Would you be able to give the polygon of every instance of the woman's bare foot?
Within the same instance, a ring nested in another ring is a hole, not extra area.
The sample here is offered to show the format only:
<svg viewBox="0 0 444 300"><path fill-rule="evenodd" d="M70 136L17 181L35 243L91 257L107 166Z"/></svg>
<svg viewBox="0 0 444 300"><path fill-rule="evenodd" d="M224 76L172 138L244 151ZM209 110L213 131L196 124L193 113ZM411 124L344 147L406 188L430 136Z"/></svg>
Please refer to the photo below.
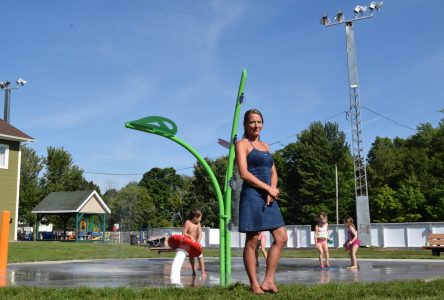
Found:
<svg viewBox="0 0 444 300"><path fill-rule="evenodd" d="M257 295L260 294L264 294L264 290L258 285L256 286L252 286L251 289L253 293Z"/></svg>
<svg viewBox="0 0 444 300"><path fill-rule="evenodd" d="M276 287L274 283L267 283L263 282L260 287L264 292L274 293L278 293L279 291L277 287Z"/></svg>

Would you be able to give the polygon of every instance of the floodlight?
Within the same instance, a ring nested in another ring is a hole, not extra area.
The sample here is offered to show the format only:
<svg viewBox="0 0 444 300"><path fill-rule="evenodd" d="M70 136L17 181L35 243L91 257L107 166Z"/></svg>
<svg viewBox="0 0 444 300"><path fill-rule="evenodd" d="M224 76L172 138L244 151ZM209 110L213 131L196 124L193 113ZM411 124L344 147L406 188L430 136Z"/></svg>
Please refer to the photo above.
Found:
<svg viewBox="0 0 444 300"><path fill-rule="evenodd" d="M321 17L320 23L325 26L326 26L330 24L330 19L329 21L328 15L325 15Z"/></svg>
<svg viewBox="0 0 444 300"><path fill-rule="evenodd" d="M370 5L369 4L369 8L372 12L375 8L378 12L381 7L382 7L383 1L379 2L378 0L378 2L372 1Z"/></svg>
<svg viewBox="0 0 444 300"><path fill-rule="evenodd" d="M26 84L27 82L27 81L21 78L20 78L16 81L17 85L21 85L22 86Z"/></svg>
<svg viewBox="0 0 444 300"><path fill-rule="evenodd" d="M354 13L357 14L361 14L361 15L366 11L367 7L365 6L357 5L354 10Z"/></svg>
<svg viewBox="0 0 444 300"><path fill-rule="evenodd" d="M336 15L334 19L334 20L338 22L342 22L344 18L344 16L342 10L339 10Z"/></svg>
<svg viewBox="0 0 444 300"><path fill-rule="evenodd" d="M9 88L10 84L10 81L6 80L7 81L3 82L3 88Z"/></svg>
<svg viewBox="0 0 444 300"><path fill-rule="evenodd" d="M0 89L3 89L5 86L3 81L0 81Z"/></svg>

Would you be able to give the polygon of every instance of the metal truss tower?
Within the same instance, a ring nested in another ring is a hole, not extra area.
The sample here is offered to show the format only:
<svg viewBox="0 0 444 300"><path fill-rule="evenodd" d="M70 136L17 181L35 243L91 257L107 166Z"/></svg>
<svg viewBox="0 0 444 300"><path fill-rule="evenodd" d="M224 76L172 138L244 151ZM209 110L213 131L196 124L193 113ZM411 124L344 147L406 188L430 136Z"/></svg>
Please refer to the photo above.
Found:
<svg viewBox="0 0 444 300"><path fill-rule="evenodd" d="M359 90L355 40L354 35L353 22L373 17L373 11L381 8L383 2L371 2L368 8L371 14L364 15L368 7L357 5L354 10L355 18L344 20L343 12L339 11L334 18L335 22L331 23L327 15L324 15L321 19L321 24L325 26L329 26L341 24L345 24L346 28L346 43L348 71L350 103L349 112L349 117L351 122L352 142L352 151L354 167L355 195L356 201L357 229L359 237L363 245L371 245L371 235L370 218L368 194L367 178L363 142L363 134L361 116L361 107L359 97Z"/></svg>

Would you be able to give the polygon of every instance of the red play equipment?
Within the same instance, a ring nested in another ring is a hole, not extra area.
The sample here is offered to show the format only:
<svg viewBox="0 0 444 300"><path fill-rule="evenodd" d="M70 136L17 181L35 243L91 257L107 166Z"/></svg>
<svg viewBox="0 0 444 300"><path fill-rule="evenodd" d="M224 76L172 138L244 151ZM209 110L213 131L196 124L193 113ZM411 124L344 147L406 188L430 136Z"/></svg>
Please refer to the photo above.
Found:
<svg viewBox="0 0 444 300"><path fill-rule="evenodd" d="M168 243L170 247L174 250L179 249L185 251L188 255L190 257L198 257L202 252L202 246L197 242L193 242L189 237L181 235L173 235L168 238Z"/></svg>

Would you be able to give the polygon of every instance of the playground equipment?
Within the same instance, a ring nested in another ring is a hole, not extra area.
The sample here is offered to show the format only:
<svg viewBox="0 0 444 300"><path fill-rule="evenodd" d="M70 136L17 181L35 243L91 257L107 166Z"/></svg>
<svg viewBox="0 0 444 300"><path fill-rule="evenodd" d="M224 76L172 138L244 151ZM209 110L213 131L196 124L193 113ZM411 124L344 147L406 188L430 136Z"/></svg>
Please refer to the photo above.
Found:
<svg viewBox="0 0 444 300"><path fill-rule="evenodd" d="M216 191L219 208L220 247L219 253L220 263L220 284L227 287L231 281L231 236L230 232L231 226L231 185L233 173L234 158L235 154L234 148L237 137L237 128L240 110L240 105L242 104L244 96L244 90L247 73L244 68L242 73L236 101L230 142L229 155L227 170L225 178L224 193L224 199L223 199L221 190L213 172L202 156L188 144L176 136L177 130L177 125L172 121L166 118L158 116L151 116L125 123L125 127L132 129L162 136L171 140L177 143L189 151L202 165L209 176L212 183Z"/></svg>
<svg viewBox="0 0 444 300"><path fill-rule="evenodd" d="M0 240L0 287L2 287L6 286L6 276L7 266L8 250L10 223L10 211L2 211L1 217Z"/></svg>
<svg viewBox="0 0 444 300"><path fill-rule="evenodd" d="M202 249L201 245L197 242L193 242L189 237L181 235L173 235L168 238L168 243L171 248L176 251L176 253L171 269L170 276L172 284L176 283L180 284L180 274L183 263L186 256L193 257L197 257L202 254Z"/></svg>
<svg viewBox="0 0 444 300"><path fill-rule="evenodd" d="M0 271L3 271L7 269L8 246L9 235L10 225L10 211L2 211L1 218L1 222L0 243Z"/></svg>

